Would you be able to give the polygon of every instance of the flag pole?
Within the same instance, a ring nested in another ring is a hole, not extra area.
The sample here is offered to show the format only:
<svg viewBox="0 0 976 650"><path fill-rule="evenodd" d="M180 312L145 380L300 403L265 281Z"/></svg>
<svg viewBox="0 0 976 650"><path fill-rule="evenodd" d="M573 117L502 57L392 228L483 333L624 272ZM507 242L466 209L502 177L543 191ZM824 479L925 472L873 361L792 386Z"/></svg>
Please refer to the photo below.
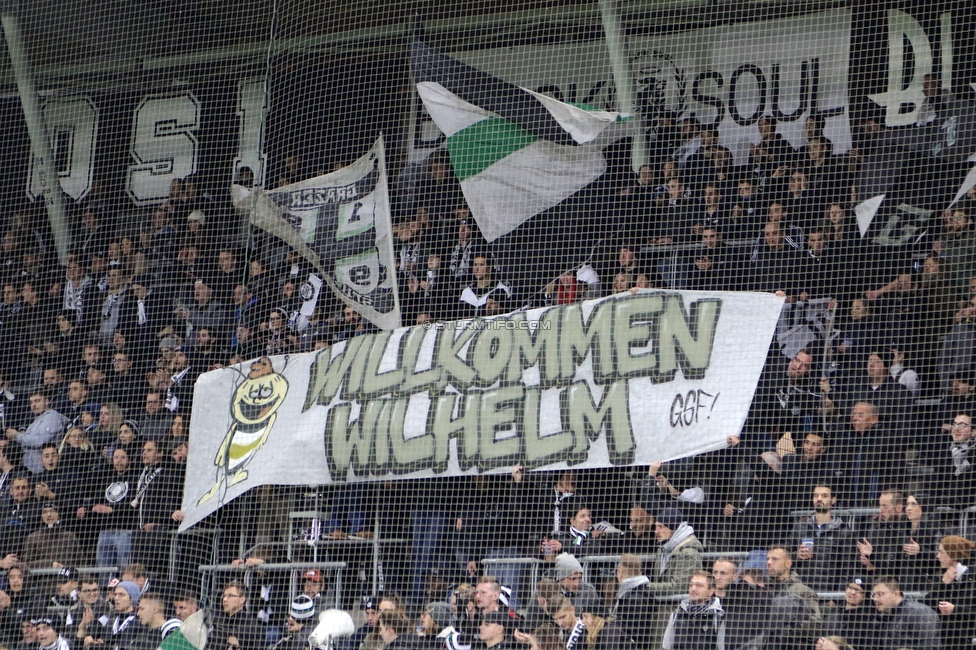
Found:
<svg viewBox="0 0 976 650"><path fill-rule="evenodd" d="M20 4L19 0L7 0L0 4L0 18L18 89L31 146L32 165L37 170L42 188L39 195L46 208L59 260L62 265L66 265L70 239L70 230L67 220L58 173L54 162L50 139L35 85L33 73L23 41L19 22Z"/></svg>
<svg viewBox="0 0 976 650"><path fill-rule="evenodd" d="M599 0L599 4L616 92L617 110L624 114L635 115L634 104L634 82L630 68L626 35L623 30L618 0ZM640 127L639 121L635 119L631 153L631 165L634 172L638 172L645 161L645 144L643 131Z"/></svg>

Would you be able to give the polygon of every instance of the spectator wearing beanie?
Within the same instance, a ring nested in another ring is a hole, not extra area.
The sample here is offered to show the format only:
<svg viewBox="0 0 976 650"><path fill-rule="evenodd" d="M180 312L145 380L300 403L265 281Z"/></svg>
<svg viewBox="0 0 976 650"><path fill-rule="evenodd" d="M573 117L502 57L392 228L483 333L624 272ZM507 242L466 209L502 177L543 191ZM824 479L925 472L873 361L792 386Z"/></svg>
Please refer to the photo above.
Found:
<svg viewBox="0 0 976 650"><path fill-rule="evenodd" d="M649 580L647 587L654 596L686 593L692 576L703 568L701 556L703 548L692 527L687 521L682 510L675 508L665 508L657 513L654 532L658 548L653 558L646 564L645 572ZM659 607L652 618L651 631L653 647L661 647L665 630L669 620L670 607Z"/></svg>
<svg viewBox="0 0 976 650"><path fill-rule="evenodd" d="M360 647L371 633L378 638L378 633L376 627L379 615L378 607L379 603L379 599L369 596L365 596L360 599L360 610L365 614L366 622L358 628L354 634L347 639L343 640L339 646L339 650L359 650Z"/></svg>
<svg viewBox="0 0 976 650"><path fill-rule="evenodd" d="M939 617L942 650L961 650L965 648L972 648L972 640L976 634L976 581L972 564L972 553L976 544L960 536L952 535L941 538L938 548L937 557L944 572L942 576L930 585L927 596L923 602L934 610Z"/></svg>
<svg viewBox="0 0 976 650"><path fill-rule="evenodd" d="M35 631L40 650L70 650L70 644L65 640L61 634L61 625L59 620L55 617L44 613L33 616L30 623L35 626Z"/></svg>
<svg viewBox="0 0 976 650"><path fill-rule="evenodd" d="M656 595L684 593L693 574L702 569L701 555L703 547L681 510L677 508L666 508L657 513L655 524L655 536L658 546L655 558L648 564L646 573L650 581L649 587Z"/></svg>
<svg viewBox="0 0 976 650"><path fill-rule="evenodd" d="M137 615L137 611L140 595L139 586L133 582L127 581L117 582L113 588L110 582L110 599L114 607L112 614L104 625L99 620L79 624L77 638L84 638L87 643L88 637L95 641L102 640L106 646L117 648L126 647L136 642L143 632L143 627Z"/></svg>
<svg viewBox="0 0 976 650"><path fill-rule="evenodd" d="M455 630L454 625L455 619L452 608L448 603L441 601L428 603L421 616L421 630L423 634L422 646L431 650L439 650L445 647L456 648L461 644L460 633Z"/></svg>
<svg viewBox="0 0 976 650"><path fill-rule="evenodd" d="M833 608L825 608L822 632L824 637L835 636L844 637L853 648L865 648L872 645L874 623L876 616L876 611L870 600L870 584L864 577L856 576L850 579L846 586L844 601Z"/></svg>
<svg viewBox="0 0 976 650"><path fill-rule="evenodd" d="M567 553L561 553L556 559L553 572L553 576L560 588L563 595L571 601L577 612L603 613L602 599L594 585L583 580L583 569L581 564L574 556Z"/></svg>
<svg viewBox="0 0 976 650"><path fill-rule="evenodd" d="M479 647L491 648L498 650L506 650L516 647L513 641L513 634L517 625L516 621L503 612L497 611L482 615L479 627L479 637L484 645Z"/></svg>
<svg viewBox="0 0 976 650"><path fill-rule="evenodd" d="M274 645L272 650L302 650L308 646L308 638L316 626L315 612L316 608L314 600L305 594L301 594L292 601L287 622L287 635Z"/></svg>

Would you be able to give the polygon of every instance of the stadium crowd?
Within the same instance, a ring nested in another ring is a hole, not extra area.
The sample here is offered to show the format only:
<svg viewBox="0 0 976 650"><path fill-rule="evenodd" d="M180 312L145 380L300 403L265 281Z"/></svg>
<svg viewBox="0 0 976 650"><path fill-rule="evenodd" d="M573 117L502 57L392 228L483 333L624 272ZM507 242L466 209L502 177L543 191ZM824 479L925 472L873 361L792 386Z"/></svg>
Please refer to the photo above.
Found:
<svg viewBox="0 0 976 650"><path fill-rule="evenodd" d="M835 157L821 118L806 119L806 144L797 151L777 133L775 119L763 117L746 165L734 167L715 130L689 119L663 126L652 161L631 179L610 178L601 186L603 209L616 216L601 254L542 286L525 286L518 265L532 250L499 250L482 239L451 173L446 151L434 153L393 229L405 324L492 315L544 301L554 305L644 288L781 292L792 309L815 305L838 316L829 328L776 338L746 423L722 451L642 468L638 476L621 470L482 476L325 487L312 506L330 514L306 541L380 537L407 541L383 550L383 591L373 594L367 579L340 594L366 620L344 646L352 650L489 647L573 648L898 650L970 647L976 631L976 593L964 509L976 505L973 350L976 345L976 190L942 213L939 226L916 241L913 258L866 244L851 213L867 166L890 153L883 128L872 118L859 122L854 150ZM7 571L0 592L0 640L8 649L154 648L202 604L190 548L172 538L179 521L195 380L200 373L262 356L315 350L372 330L354 309L323 296L310 312L302 309L308 263L279 241L255 232L244 246L212 227L225 207L189 178L178 181L144 225L124 223L98 195L80 208L67 267L55 263L50 234L36 212L13 213L0 242L0 420L0 567ZM209 648L305 648L317 614L336 601L331 575L316 568L302 574L302 594L292 594L287 577L261 567L282 558L288 512L303 500L297 491L269 486L223 508L206 523L232 531L217 553L238 575L209 604ZM348 550L334 552L365 576L372 558ZM504 559L538 559L545 576L532 582L527 566ZM927 111L941 110L939 84L928 84ZM78 566L121 568L79 575ZM238 536L255 550L239 558Z"/></svg>

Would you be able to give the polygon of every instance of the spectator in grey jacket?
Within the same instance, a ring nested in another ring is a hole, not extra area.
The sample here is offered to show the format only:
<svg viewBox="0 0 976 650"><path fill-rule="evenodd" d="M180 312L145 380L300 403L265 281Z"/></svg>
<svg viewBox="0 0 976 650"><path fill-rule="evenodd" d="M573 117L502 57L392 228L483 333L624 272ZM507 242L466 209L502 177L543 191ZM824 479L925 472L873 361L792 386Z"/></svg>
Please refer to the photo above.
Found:
<svg viewBox="0 0 976 650"><path fill-rule="evenodd" d="M49 408L48 398L44 392L38 391L30 394L30 408L35 418L25 431L10 428L6 429L6 438L18 442L24 449L24 465L32 472L36 474L43 472L43 465L41 461L41 448L46 443L60 440L63 434L67 419L57 412Z"/></svg>
<svg viewBox="0 0 976 650"><path fill-rule="evenodd" d="M647 573L649 580L648 588L654 596L686 593L687 587L693 574L703 568L701 556L703 548L681 510L676 508L665 508L657 513L655 524L655 537L658 543L658 550L654 558L648 564ZM654 613L651 621L652 647L660 647L670 613L667 607L658 607Z"/></svg>
<svg viewBox="0 0 976 650"><path fill-rule="evenodd" d="M575 557L567 553L562 553L556 558L554 570L554 579L559 585L563 595L571 601L577 612L588 612L602 615L604 608L596 588L588 582L583 581L583 567Z"/></svg>
<svg viewBox="0 0 976 650"><path fill-rule="evenodd" d="M832 509L837 501L830 486L821 485L813 489L813 498L814 514L799 521L794 526L793 539L796 550L796 571L804 583L816 591L840 591L854 561L855 543L852 532L846 522L832 513Z"/></svg>
<svg viewBox="0 0 976 650"><path fill-rule="evenodd" d="M940 633L938 616L932 609L918 602L904 598L897 579L890 577L880 577L875 583L872 592L872 597L879 614L878 638L879 648L886 650L898 650L902 648L911 648L915 650L937 650L940 646Z"/></svg>
<svg viewBox="0 0 976 650"><path fill-rule="evenodd" d="M207 280L199 279L194 283L192 301L187 301L187 305L179 307L174 312L181 330L184 326L179 320L189 323L192 329L188 328L189 334L186 339L186 345L192 348L196 341L196 333L201 329L206 329L212 334L222 336L227 333L231 319L229 311L223 303L213 299L213 291Z"/></svg>
<svg viewBox="0 0 976 650"><path fill-rule="evenodd" d="M772 593L785 592L800 597L809 607L810 612L800 627L800 632L810 638L814 638L819 634L822 618L817 595L811 588L803 583L797 573L792 571L792 561L789 551L782 547L774 546L767 550L766 571L769 577L768 585Z"/></svg>
<svg viewBox="0 0 976 650"><path fill-rule="evenodd" d="M655 524L655 535L659 545L656 560L648 571L650 582L649 587L655 595L683 593L692 575L702 569L701 555L703 548L692 527L686 520L682 511L676 508L666 508L657 513Z"/></svg>

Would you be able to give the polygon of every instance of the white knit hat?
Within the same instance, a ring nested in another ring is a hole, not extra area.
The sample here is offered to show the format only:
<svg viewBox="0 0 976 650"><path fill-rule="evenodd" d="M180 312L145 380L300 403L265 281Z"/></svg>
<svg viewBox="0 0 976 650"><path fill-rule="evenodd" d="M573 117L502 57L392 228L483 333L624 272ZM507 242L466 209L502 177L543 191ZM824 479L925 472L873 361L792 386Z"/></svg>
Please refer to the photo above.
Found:
<svg viewBox="0 0 976 650"><path fill-rule="evenodd" d="M290 616L296 620L306 620L312 617L315 613L315 602L308 596L303 594L296 597L291 603Z"/></svg>

